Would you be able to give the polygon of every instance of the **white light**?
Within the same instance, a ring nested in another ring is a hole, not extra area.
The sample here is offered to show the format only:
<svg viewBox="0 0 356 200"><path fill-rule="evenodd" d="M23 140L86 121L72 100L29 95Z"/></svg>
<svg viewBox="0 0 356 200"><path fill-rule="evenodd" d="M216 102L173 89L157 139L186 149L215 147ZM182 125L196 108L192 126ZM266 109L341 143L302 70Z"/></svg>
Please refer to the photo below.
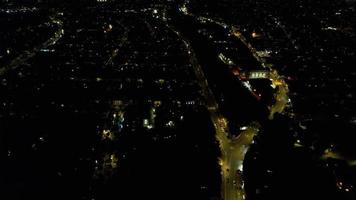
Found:
<svg viewBox="0 0 356 200"><path fill-rule="evenodd" d="M248 127L244 126L239 129L241 130L247 130Z"/></svg>

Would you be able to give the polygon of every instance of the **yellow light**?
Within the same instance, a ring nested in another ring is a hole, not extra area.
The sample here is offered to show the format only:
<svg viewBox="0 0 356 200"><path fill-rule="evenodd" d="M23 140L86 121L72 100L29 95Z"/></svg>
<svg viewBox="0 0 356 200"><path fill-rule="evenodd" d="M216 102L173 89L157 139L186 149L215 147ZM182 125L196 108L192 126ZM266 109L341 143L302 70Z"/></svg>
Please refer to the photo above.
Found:
<svg viewBox="0 0 356 200"><path fill-rule="evenodd" d="M219 165L222 166L223 166L223 162L220 158L219 160Z"/></svg>
<svg viewBox="0 0 356 200"><path fill-rule="evenodd" d="M254 32L253 31L251 35L253 38L257 37L257 34Z"/></svg>

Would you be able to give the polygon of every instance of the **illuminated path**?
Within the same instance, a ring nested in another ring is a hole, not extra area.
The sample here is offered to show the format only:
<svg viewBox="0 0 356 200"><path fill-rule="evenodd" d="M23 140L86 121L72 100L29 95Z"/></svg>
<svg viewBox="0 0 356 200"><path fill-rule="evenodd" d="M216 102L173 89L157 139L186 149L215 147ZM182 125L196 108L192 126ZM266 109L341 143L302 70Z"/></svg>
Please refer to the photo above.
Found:
<svg viewBox="0 0 356 200"><path fill-rule="evenodd" d="M258 131L257 127L248 127L241 133L237 139L229 139L230 134L227 126L227 122L220 112L218 105L205 77L201 67L198 62L194 53L188 41L183 39L184 43L186 47L190 53L190 59L194 69L195 74L202 89L210 115L212 121L214 125L216 133L216 137L220 145L221 155L219 163L221 167L222 183L222 198L227 200L228 199L244 199L243 181L241 176L237 174L237 170L242 171L242 166L245 155L247 151L248 146L252 143L254 137Z"/></svg>
<svg viewBox="0 0 356 200"><path fill-rule="evenodd" d="M53 36L43 43L42 44L35 47L31 50L29 51L25 51L25 52L14 59L7 65L0 69L0 76L6 73L7 71L16 69L17 68L23 64L28 60L36 55L41 49L45 49L52 45L53 45L62 37L64 33L63 28L62 30L63 25L62 21L56 19L52 17L51 18L51 23L56 24L58 25L58 29L56 31Z"/></svg>
<svg viewBox="0 0 356 200"><path fill-rule="evenodd" d="M225 200L244 200L245 196L243 179L241 176L243 168L243 161L249 146L253 143L253 138L258 132L258 125L252 125L248 127L243 127L238 137L234 139L229 138L230 134L228 129L226 120L219 111L218 105L213 94L210 89L201 67L198 63L193 50L188 41L181 37L190 53L191 62L193 65L196 76L203 91L204 96L206 99L209 112L216 131L216 137L220 145L220 149L222 154L219 163L221 167L222 182L221 191L221 197ZM254 57L261 65L264 68L271 72L269 77L271 80L273 85L278 87L277 91L274 95L275 103L269 107L270 114L268 118L273 119L274 113L284 113L286 107L291 106L288 94L289 91L288 86L276 70L272 70L272 65L268 65L263 58L259 57L255 49L249 44L244 36L238 32L236 28L209 18L198 16L188 12L188 10L184 4L178 9L184 14L194 18L203 23L210 22L218 25L226 29L236 37L247 47ZM181 35L177 32L178 36Z"/></svg>
<svg viewBox="0 0 356 200"><path fill-rule="evenodd" d="M216 138L219 142L221 156L219 159L219 163L221 167L221 172L222 182L221 193L222 199L244 199L245 195L244 193L242 177L237 175L237 170L242 170L243 160L249 146L252 142L254 137L258 131L257 127L246 127L246 130L241 132L238 138L234 139L229 139L230 134L227 125L227 120L222 115L219 110L219 107L214 95L209 86L203 71L188 40L183 37L180 33L167 24L167 25L179 38L184 44L188 52L190 61L193 67L195 75L202 90L203 95L206 101L206 105L210 114L211 119L214 125L216 134Z"/></svg>

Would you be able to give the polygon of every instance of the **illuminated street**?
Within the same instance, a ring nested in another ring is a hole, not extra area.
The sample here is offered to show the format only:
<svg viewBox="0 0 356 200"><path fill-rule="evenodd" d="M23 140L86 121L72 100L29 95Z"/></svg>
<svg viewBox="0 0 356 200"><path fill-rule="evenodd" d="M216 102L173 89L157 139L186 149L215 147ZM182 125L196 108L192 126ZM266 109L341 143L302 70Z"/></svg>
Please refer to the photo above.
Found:
<svg viewBox="0 0 356 200"><path fill-rule="evenodd" d="M62 200L67 199L90 200L136 200L140 199L173 200L290 200L356 200L356 145L354 135L356 128L355 56L356 52L356 0L295 1L271 0L256 1L246 0L145 0L0 0L0 161L2 165L0 172L1 200Z"/></svg>
<svg viewBox="0 0 356 200"><path fill-rule="evenodd" d="M63 27L62 29L63 23L63 22L59 20L52 16L50 24L51 23L55 24L58 26L57 31L52 35L54 36L50 38L42 44L38 46L37 46L31 50L25 52L16 58L10 63L6 66L0 68L0 76L7 72L7 71L16 69L17 68L28 60L33 57L40 51L46 49L52 45L56 44L57 41L63 36L64 32Z"/></svg>
<svg viewBox="0 0 356 200"><path fill-rule="evenodd" d="M195 57L193 49L190 47L189 42L185 40L186 47L189 49L191 57L191 62L194 63L194 67L195 73L203 90L204 95L207 101L207 105L211 116L211 118L214 123L216 133L216 137L220 144L220 149L222 153L219 163L221 167L222 179L221 194L222 192L222 199L229 200L241 200L245 199L244 182L242 175L244 158L249 146L253 141L254 136L257 134L259 129L257 125L252 125L249 127L243 127L237 138L231 138L231 134L228 129L226 119L220 114L219 107L205 77L200 65ZM288 86L278 74L276 70L270 77L273 83L278 83L278 91L274 94L275 98L275 103L270 106L270 119L272 119L275 112L282 113L288 102ZM241 34L234 32L236 28L232 27L231 32L240 39L242 43L248 47L251 53L257 61L261 63L262 66L267 66L264 60L257 55L255 50L246 40ZM230 26L222 22L216 22L215 20L204 17L199 17L192 14L185 8L181 6L180 10L184 12L184 14L192 17L203 23L207 21L214 23L226 29ZM268 70L272 70L271 65Z"/></svg>

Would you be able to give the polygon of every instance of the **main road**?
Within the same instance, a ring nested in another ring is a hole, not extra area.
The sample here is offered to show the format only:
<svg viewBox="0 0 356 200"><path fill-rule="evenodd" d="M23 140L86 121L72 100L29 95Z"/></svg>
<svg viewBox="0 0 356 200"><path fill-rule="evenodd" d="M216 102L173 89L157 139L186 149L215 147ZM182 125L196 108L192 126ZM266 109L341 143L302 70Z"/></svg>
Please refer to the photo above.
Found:
<svg viewBox="0 0 356 200"><path fill-rule="evenodd" d="M205 97L210 116L216 131L216 137L219 142L221 152L221 156L219 159L219 163L221 167L222 184L221 187L221 197L225 200L244 200L245 198L244 184L242 175L244 158L249 147L253 142L254 136L258 133L259 129L257 123L249 126L240 128L241 131L237 138L232 138L227 125L227 121L221 113L217 102L214 95L209 86L208 82L188 40L183 37L178 31L173 30L184 43L188 51L191 62L196 76L202 90L203 96ZM205 23L207 22L214 23L226 29L240 40L250 51L256 60L260 63L263 68L266 68L272 71L270 78L273 84L278 83L277 92L274 94L275 98L275 103L269 107L270 114L269 119L273 118L274 113L283 113L286 107L290 105L290 101L288 95L289 89L282 76L279 75L277 71L272 69L272 65L267 64L263 58L259 57L255 50L250 43L248 43L245 37L237 31L236 27L230 26L223 22L219 22L209 18L200 16L196 16L188 11L185 2L179 9L183 14L191 17L198 21Z"/></svg>
<svg viewBox="0 0 356 200"><path fill-rule="evenodd" d="M243 160L247 151L247 149L252 142L254 137L258 131L257 126L245 127L244 129L237 138L230 138L231 135L227 125L227 121L220 112L218 104L212 91L209 86L206 78L201 66L198 61L190 42L175 29L167 23L167 27L175 33L184 44L189 56L190 62L192 65L195 75L202 90L202 95L204 96L208 110L216 132L216 138L219 143L221 153L221 157L219 159L219 163L221 167L221 172L222 182L221 193L222 199L244 199L245 195L243 185L243 181L241 176Z"/></svg>
<svg viewBox="0 0 356 200"><path fill-rule="evenodd" d="M7 65L3 66L5 67L0 68L0 76L6 73L7 71L16 69L17 68L23 64L28 60L36 55L41 49L45 49L52 45L54 45L63 35L64 34L63 25L62 21L59 20L54 17L51 17L51 22L52 24L56 24L58 27L53 36L41 44L37 46L36 46L31 50L24 51L23 53L14 59Z"/></svg>
<svg viewBox="0 0 356 200"><path fill-rule="evenodd" d="M202 89L203 94L206 100L206 104L210 113L210 116L216 131L216 137L219 142L221 152L221 156L219 159L219 163L221 167L222 183L222 192L221 190L222 199L229 200L233 199L240 200L245 198L242 175L242 166L245 155L249 146L253 141L253 137L257 134L258 130L257 126L245 127L237 138L232 138L227 125L227 121L220 112L218 104L209 86L206 78L197 60L193 50L187 40L183 39L187 49L189 49L190 55L190 60L193 66L195 74Z"/></svg>
<svg viewBox="0 0 356 200"><path fill-rule="evenodd" d="M222 199L244 199L245 197L243 184L243 180L241 176L243 162L247 149L252 142L254 137L258 131L258 127L246 127L246 129L239 134L239 137L235 138L230 138L231 135L227 125L227 121L220 112L219 107L214 95L209 87L208 82L202 70L202 68L198 62L193 50L187 40L181 37L185 45L188 50L193 68L203 94L206 100L206 104L216 131L216 137L219 142L221 152L221 156L219 159L219 163L221 167L222 183Z"/></svg>

